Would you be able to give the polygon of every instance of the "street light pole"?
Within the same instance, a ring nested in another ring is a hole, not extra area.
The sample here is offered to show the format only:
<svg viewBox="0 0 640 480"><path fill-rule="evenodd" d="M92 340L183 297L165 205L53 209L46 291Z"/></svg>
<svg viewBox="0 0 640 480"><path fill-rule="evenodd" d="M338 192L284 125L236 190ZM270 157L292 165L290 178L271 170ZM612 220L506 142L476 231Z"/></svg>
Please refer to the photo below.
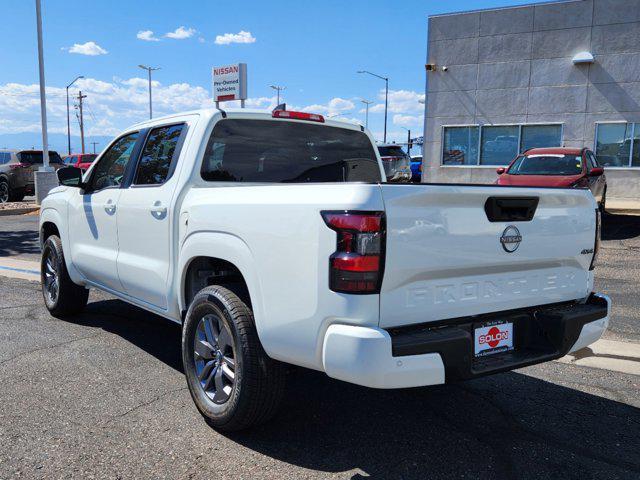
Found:
<svg viewBox="0 0 640 480"><path fill-rule="evenodd" d="M275 105L279 105L280 103L280 91L282 91L286 89L286 86L284 86L270 85L270 88L275 89L277 92L277 104Z"/></svg>
<svg viewBox="0 0 640 480"><path fill-rule="evenodd" d="M70 130L70 121L69 98L69 89L78 79L82 79L86 77L82 76L77 76L70 84L66 86L66 98L67 120L67 125L68 147L68 155L72 154L71 153Z"/></svg>
<svg viewBox="0 0 640 480"><path fill-rule="evenodd" d="M149 117L151 120L152 116L152 90L151 71L155 71L160 69L160 67L153 67L147 66L140 64L141 65L137 65L142 69L146 70L148 73L148 80L149 102Z"/></svg>
<svg viewBox="0 0 640 480"><path fill-rule="evenodd" d="M366 105L365 128L368 128L368 121L369 105L375 102L371 101L370 101L363 99L360 101Z"/></svg>
<svg viewBox="0 0 640 480"><path fill-rule="evenodd" d="M388 102L388 84L389 78L367 71L361 70L356 73L368 74L381 79L385 81L385 102L384 125L384 138L383 140L386 144L387 134L387 124Z"/></svg>
<svg viewBox="0 0 640 480"><path fill-rule="evenodd" d="M43 45L41 6L41 0L36 0L37 31L38 49L39 75L39 82L41 114L42 141L43 143L43 171L49 171L50 169L48 153L48 136L47 127L46 104L45 79L44 70Z"/></svg>

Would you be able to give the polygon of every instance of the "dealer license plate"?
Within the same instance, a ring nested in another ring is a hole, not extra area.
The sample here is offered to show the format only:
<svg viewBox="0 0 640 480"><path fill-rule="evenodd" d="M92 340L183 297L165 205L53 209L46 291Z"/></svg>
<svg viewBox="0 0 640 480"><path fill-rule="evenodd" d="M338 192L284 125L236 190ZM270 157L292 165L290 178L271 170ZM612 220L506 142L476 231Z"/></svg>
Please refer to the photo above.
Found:
<svg viewBox="0 0 640 480"><path fill-rule="evenodd" d="M474 329L474 348L475 356L478 357L509 351L514 349L513 344L513 323L509 322L501 322L497 321L484 324Z"/></svg>

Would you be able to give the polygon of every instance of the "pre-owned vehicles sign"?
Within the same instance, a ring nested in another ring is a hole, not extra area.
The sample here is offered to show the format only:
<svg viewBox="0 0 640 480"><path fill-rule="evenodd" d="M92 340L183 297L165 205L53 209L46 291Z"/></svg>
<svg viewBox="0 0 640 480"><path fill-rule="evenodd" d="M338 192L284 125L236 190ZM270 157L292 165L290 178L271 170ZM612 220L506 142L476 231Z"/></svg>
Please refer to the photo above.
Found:
<svg viewBox="0 0 640 480"><path fill-rule="evenodd" d="M243 100L247 98L247 67L245 63L239 63L231 65L215 67L212 68L213 93L214 101Z"/></svg>

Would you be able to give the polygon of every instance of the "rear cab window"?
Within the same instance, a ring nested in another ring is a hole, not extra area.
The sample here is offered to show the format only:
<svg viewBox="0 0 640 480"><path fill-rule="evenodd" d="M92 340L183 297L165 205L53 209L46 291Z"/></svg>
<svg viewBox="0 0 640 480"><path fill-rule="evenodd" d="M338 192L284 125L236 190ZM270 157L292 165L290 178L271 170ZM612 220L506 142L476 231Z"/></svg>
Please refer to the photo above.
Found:
<svg viewBox="0 0 640 480"><path fill-rule="evenodd" d="M208 141L200 174L205 181L214 181L268 183L349 182L381 182L381 174L374 148L368 136L361 131L324 125L280 120L223 119L216 124Z"/></svg>
<svg viewBox="0 0 640 480"><path fill-rule="evenodd" d="M148 135L138 163L133 185L159 185L164 183L171 175L175 168L176 162L180 152L182 134L185 130L185 124L164 126L151 129Z"/></svg>
<svg viewBox="0 0 640 480"><path fill-rule="evenodd" d="M379 146L378 149L381 157L405 157L406 153L402 149L400 146Z"/></svg>

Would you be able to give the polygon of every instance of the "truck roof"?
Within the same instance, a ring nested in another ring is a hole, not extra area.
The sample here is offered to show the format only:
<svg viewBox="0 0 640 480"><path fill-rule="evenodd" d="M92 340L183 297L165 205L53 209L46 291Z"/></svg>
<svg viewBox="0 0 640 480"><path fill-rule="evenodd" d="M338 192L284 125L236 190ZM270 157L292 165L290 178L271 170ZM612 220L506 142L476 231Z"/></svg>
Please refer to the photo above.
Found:
<svg viewBox="0 0 640 480"><path fill-rule="evenodd" d="M213 108L208 108L176 113L151 119L132 125L131 128L144 128L161 124L176 117L187 115L199 115L207 118L211 118L222 111L228 116L248 116L257 118L261 118L273 120L281 120L272 118L272 111L263 109L246 109L239 108L219 109ZM357 123L329 118L323 116L325 125L343 128L356 129L354 130L365 128ZM303 120L293 120L296 121L305 121ZM308 122L311 123L319 123L317 122Z"/></svg>

